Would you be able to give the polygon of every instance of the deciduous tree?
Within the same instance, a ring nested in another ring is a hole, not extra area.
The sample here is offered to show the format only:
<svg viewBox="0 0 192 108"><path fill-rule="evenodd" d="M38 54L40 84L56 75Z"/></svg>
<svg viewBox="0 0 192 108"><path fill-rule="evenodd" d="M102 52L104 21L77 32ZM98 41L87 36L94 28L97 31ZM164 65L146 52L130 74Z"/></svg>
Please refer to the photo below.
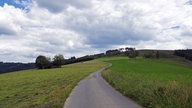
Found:
<svg viewBox="0 0 192 108"><path fill-rule="evenodd" d="M63 56L64 55L59 54L57 55L55 55L53 59L53 65L59 67L61 67L61 65L64 65L65 60Z"/></svg>
<svg viewBox="0 0 192 108"><path fill-rule="evenodd" d="M35 63L38 68L41 69L51 68L51 63L50 58L48 58L42 55L41 55L36 58L36 62Z"/></svg>

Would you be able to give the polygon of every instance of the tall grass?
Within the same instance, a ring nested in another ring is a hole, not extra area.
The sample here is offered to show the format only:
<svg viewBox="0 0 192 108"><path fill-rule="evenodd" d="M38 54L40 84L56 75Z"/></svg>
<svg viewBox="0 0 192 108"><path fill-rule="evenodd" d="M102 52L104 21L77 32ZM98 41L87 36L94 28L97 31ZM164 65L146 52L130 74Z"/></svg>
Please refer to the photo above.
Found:
<svg viewBox="0 0 192 108"><path fill-rule="evenodd" d="M102 74L105 79L113 86L122 93L136 101L142 105L147 108L192 108L192 68L174 63L171 61L158 60L148 59L134 59L120 58L118 61L118 58L109 58L111 59L106 59L103 61L107 61L113 63L113 67L112 67L108 70L104 71Z"/></svg>

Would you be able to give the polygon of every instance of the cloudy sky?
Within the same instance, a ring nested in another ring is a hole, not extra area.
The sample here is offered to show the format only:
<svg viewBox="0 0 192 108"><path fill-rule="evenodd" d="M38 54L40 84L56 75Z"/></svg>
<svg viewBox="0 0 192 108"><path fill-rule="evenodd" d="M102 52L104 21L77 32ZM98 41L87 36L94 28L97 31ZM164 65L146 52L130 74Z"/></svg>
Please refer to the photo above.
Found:
<svg viewBox="0 0 192 108"><path fill-rule="evenodd" d="M67 58L73 56L80 56L103 52L108 49L117 48L127 46L135 47L138 49L171 49L192 48L192 0L0 0L0 61L9 62L34 62L36 57L39 55L43 55L52 57L56 54L63 54Z"/></svg>

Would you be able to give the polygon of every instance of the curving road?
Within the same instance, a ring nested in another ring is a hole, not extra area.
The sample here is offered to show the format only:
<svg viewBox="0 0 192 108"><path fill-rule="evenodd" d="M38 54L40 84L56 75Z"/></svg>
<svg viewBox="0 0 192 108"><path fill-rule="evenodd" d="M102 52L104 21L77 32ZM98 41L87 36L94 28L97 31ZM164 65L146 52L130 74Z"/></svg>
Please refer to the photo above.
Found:
<svg viewBox="0 0 192 108"><path fill-rule="evenodd" d="M131 100L122 95L114 89L101 77L101 72L105 69L102 69L98 71L93 73L88 77L80 82L74 89L67 100L66 101L64 105L64 108L143 108Z"/></svg>

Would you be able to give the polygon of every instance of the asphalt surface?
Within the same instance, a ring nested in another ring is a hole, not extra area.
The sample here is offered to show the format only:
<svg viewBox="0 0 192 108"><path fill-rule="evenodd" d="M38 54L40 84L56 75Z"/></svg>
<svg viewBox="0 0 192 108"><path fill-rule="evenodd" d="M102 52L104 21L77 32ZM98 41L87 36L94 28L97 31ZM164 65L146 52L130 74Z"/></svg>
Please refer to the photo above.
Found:
<svg viewBox="0 0 192 108"><path fill-rule="evenodd" d="M88 77L80 82L74 89L67 100L66 101L64 105L64 108L143 108L131 100L124 96L118 92L107 83L101 76L101 71L104 69L102 69L98 71L93 73Z"/></svg>

